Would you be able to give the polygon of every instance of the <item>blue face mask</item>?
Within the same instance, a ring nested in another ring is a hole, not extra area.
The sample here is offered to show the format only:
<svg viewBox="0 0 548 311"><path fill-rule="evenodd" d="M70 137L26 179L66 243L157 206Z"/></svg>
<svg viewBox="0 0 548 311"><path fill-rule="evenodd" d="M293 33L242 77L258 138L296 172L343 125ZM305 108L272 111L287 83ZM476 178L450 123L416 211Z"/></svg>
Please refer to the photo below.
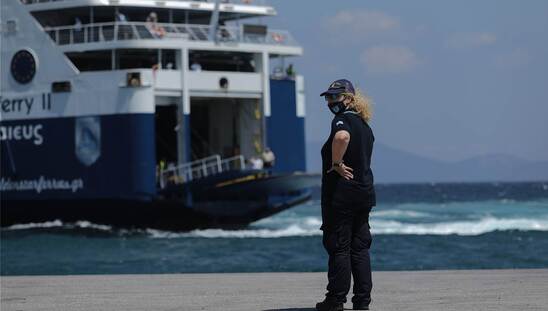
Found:
<svg viewBox="0 0 548 311"><path fill-rule="evenodd" d="M337 115L345 111L346 110L346 106L344 105L343 101L338 101L336 102L328 103L328 106L330 110L333 114Z"/></svg>

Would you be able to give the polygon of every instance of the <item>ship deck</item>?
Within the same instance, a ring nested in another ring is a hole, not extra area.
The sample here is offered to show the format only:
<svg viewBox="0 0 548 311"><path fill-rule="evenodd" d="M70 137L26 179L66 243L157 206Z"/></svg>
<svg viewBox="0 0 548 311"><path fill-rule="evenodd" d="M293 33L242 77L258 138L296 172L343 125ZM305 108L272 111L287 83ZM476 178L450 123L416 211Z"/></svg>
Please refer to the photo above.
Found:
<svg viewBox="0 0 548 311"><path fill-rule="evenodd" d="M323 298L327 277L325 272L312 273L234 273L212 274L96 275L44 276L3 276L1 284L1 310L212 310L268 310L273 311L314 310L315 302ZM373 272L374 284L372 310L545 310L548 303L548 269L528 270L458 270ZM352 308L349 295L345 309Z"/></svg>

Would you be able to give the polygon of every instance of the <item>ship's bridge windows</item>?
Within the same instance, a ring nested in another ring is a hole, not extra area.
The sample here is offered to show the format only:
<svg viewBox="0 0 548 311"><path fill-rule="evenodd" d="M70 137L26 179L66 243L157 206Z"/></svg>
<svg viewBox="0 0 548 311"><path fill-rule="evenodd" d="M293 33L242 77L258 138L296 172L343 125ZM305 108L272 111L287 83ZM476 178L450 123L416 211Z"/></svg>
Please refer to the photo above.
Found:
<svg viewBox="0 0 548 311"><path fill-rule="evenodd" d="M227 52L219 51L205 51L195 50L189 52L189 70L222 71L251 72L256 72L253 53L247 53Z"/></svg>

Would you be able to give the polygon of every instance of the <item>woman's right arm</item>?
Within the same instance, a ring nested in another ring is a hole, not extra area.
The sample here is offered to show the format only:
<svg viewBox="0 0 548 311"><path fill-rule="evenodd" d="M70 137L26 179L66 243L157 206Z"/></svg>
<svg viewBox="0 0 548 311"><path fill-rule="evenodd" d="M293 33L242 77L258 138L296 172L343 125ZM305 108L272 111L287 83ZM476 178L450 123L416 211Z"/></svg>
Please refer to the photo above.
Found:
<svg viewBox="0 0 548 311"><path fill-rule="evenodd" d="M340 163L343 159L343 157L347 149L350 139L350 133L345 130L340 130L335 133L333 138L332 145L332 163ZM336 170L340 175L346 179L353 179L353 175L352 173L353 169L343 164L340 166L332 166L331 170Z"/></svg>

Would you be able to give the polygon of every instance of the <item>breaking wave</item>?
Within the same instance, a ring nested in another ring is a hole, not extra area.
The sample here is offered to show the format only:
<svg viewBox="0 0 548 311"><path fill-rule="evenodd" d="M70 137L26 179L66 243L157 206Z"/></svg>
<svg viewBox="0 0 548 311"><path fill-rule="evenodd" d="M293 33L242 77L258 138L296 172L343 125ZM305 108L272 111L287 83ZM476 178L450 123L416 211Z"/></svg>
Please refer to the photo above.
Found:
<svg viewBox="0 0 548 311"><path fill-rule="evenodd" d="M2 229L2 231L50 229L82 230L97 230L122 235L144 235L154 238L272 238L295 237L318 236L322 235L321 227L321 218L310 216L301 218L293 217L284 219L260 221L252 225L247 229L237 230L213 229L194 230L189 232L179 232L159 230L150 228L144 229L118 229L108 225L97 224L86 221L79 221L71 223L65 223L59 220L38 223L16 224ZM440 222L404 222L396 220L387 219L378 213L372 215L370 223L373 234L433 235L448 235L453 234L465 236L473 236L495 231L516 230L527 231L531 230L538 231L548 231L548 218L499 218L491 216L468 220ZM411 219L419 215L408 214L407 216ZM392 212L391 216L402 216L398 213Z"/></svg>
<svg viewBox="0 0 548 311"><path fill-rule="evenodd" d="M65 223L60 220L55 220L53 221L48 221L39 223L35 223L15 224L1 229L6 231L15 230L19 230L55 228L72 229L78 228L85 229L93 229L105 231L112 231L112 226L100 224L95 224L85 220L72 223Z"/></svg>
<svg viewBox="0 0 548 311"><path fill-rule="evenodd" d="M527 231L531 230L540 231L548 231L548 219L514 218L504 218L486 217L481 219L473 220L431 223L406 223L395 221L371 221L372 232L378 234L408 234L423 235L427 234L438 235L447 235L451 234L464 235L477 235L495 231L516 230Z"/></svg>
<svg viewBox="0 0 548 311"><path fill-rule="evenodd" d="M510 219L488 217L476 220L430 223L409 223L390 220L371 220L371 229L373 234L436 235L448 235L453 234L465 236L473 236L495 231L516 230L527 231L531 230L540 231L548 231L548 219L508 218ZM185 233L179 233L149 229L147 231L154 238L176 238L187 237L210 238L275 238L301 236L317 236L323 233L318 229L322 222L317 218L314 227L298 224L292 224L286 227L269 229L263 228L239 230L228 230L216 229L196 230ZM309 224L313 223L309 219Z"/></svg>

